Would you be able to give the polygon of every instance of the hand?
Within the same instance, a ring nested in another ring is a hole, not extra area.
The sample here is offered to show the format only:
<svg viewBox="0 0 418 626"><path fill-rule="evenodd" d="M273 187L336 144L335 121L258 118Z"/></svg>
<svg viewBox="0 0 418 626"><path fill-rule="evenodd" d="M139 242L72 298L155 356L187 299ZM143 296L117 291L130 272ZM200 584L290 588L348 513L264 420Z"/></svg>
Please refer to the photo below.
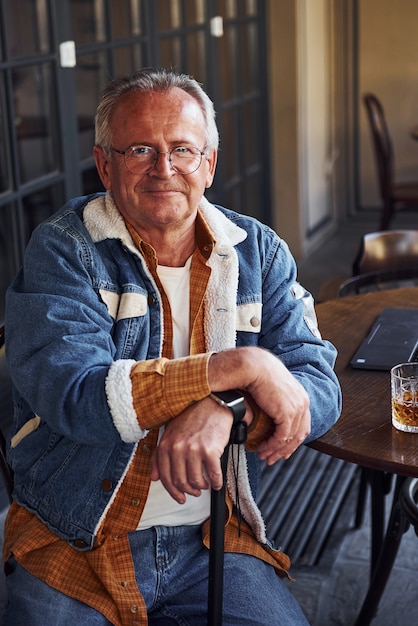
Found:
<svg viewBox="0 0 418 626"><path fill-rule="evenodd" d="M223 479L220 459L229 440L233 421L231 410L220 406L210 398L205 398L189 407L175 418L167 423L163 434L152 458L152 467L151 480L160 479L164 486L173 498L182 505L186 500L185 494L200 496L202 489L220 489L223 483Z"/></svg>
<svg viewBox="0 0 418 626"><path fill-rule="evenodd" d="M259 457L270 465L282 458L288 458L306 438L310 431L311 423L308 394L300 383L276 356L269 352L257 347L232 350L218 353L211 357L209 373L209 382L213 390L237 387L248 391L258 406L271 417L274 426L273 433L258 448Z"/></svg>
<svg viewBox="0 0 418 626"><path fill-rule="evenodd" d="M306 438L310 431L311 423L308 394L300 383L283 364L280 360L265 350L262 355L262 362L255 367L255 379L247 388L255 401L271 418L274 424L273 434L259 446L258 451L259 457L270 465L282 458L288 458Z"/></svg>

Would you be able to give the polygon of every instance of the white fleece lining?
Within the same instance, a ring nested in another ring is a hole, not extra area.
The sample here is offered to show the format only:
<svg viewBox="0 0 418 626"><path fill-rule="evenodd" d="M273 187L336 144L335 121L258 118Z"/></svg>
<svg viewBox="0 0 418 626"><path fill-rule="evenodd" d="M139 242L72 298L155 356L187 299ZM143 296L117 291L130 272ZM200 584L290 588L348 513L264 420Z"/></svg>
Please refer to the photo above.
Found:
<svg viewBox="0 0 418 626"><path fill-rule="evenodd" d="M237 316L236 297L238 286L238 258L234 245L245 239L247 235L245 231L234 224L212 206L206 199L202 198L200 208L202 215L207 222L214 236L216 243L212 254L207 263L212 270L205 295L205 340L208 351L220 351L236 347L236 326Z"/></svg>
<svg viewBox="0 0 418 626"><path fill-rule="evenodd" d="M237 307L237 331L260 333L261 331L262 302L251 302L249 303L245 303Z"/></svg>
<svg viewBox="0 0 418 626"><path fill-rule="evenodd" d="M215 248L208 262L212 270L205 298L205 338L208 351L221 351L236 346L237 309L236 302L236 297L238 286L238 258L234 245L245 239L247 235L245 231L238 227L215 209L203 197L200 207L202 214L214 235L216 242ZM248 469L244 449L241 450L238 478L240 501L240 509L244 518L250 525L257 539L263 544L267 542L265 525L261 513L252 496L248 474ZM236 506L236 486L232 461L232 445L228 460L227 477L227 489ZM239 446L234 444L234 454L237 459ZM258 307L257 313L261 316L261 311ZM217 211L215 217L213 211Z"/></svg>
<svg viewBox="0 0 418 626"><path fill-rule="evenodd" d="M105 386L108 402L115 426L120 434L122 440L127 443L133 443L144 438L147 435L148 431L140 427L133 404L132 395L132 387L130 375L132 367L137 361L127 360L117 360L110 366L107 377L105 382Z"/></svg>
<svg viewBox="0 0 418 626"><path fill-rule="evenodd" d="M120 295L113 291L103 289L99 289L99 293L103 301L107 308L109 314L113 320L116 320L118 310L119 306Z"/></svg>
<svg viewBox="0 0 418 626"><path fill-rule="evenodd" d="M133 293L129 292L120 294L110 290L100 289L99 293L108 310L109 315L115 320L128 319L145 315L148 309L148 301L146 296L141 293Z"/></svg>
<svg viewBox="0 0 418 626"><path fill-rule="evenodd" d="M121 295L119 307L117 315L117 321L130 318L143 316L147 313L148 307L148 299L144 294L127 292Z"/></svg>
<svg viewBox="0 0 418 626"><path fill-rule="evenodd" d="M226 482L229 493L234 504L237 505L236 496L236 470L238 475L239 495L239 505L242 515L252 529L259 542L263 544L267 544L266 528L260 511L254 499L250 488L247 462L243 445L234 444L230 446L228 461ZM239 457L239 464L237 461Z"/></svg>

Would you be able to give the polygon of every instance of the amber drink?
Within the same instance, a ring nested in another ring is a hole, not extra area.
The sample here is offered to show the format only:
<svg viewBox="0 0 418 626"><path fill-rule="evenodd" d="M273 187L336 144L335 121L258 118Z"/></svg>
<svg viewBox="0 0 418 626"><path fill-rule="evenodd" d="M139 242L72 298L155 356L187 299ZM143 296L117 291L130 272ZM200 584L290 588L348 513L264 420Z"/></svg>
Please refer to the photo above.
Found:
<svg viewBox="0 0 418 626"><path fill-rule="evenodd" d="M418 362L399 364L391 369L391 391L392 413L392 425L401 431L418 433Z"/></svg>

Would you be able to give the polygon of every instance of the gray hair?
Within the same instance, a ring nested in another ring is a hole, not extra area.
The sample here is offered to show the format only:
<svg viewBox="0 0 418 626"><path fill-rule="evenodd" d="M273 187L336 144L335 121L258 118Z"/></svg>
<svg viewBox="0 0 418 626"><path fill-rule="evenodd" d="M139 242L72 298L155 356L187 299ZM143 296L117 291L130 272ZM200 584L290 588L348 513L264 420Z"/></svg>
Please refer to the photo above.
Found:
<svg viewBox="0 0 418 626"><path fill-rule="evenodd" d="M196 100L204 115L205 123L206 146L208 150L217 149L219 142L219 135L215 120L215 112L213 103L201 86L196 80L185 74L178 74L170 70L146 68L129 75L125 75L113 80L104 88L96 111L95 122L95 145L102 147L105 151L110 152L112 143L110 127L110 119L114 108L121 96L127 93L140 93L165 92L176 87L182 89Z"/></svg>

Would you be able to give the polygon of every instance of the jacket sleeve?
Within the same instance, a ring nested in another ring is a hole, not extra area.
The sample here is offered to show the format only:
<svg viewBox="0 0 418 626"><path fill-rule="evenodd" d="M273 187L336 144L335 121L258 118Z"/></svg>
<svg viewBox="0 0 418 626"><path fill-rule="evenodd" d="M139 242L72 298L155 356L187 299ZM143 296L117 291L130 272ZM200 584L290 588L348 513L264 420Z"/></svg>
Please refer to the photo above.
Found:
<svg viewBox="0 0 418 626"><path fill-rule="evenodd" d="M262 328L259 339L259 344L277 355L304 387L309 395L312 420L311 425L311 432L306 441L310 441L319 437L327 431L338 419L341 411L341 390L334 368L337 352L334 346L322 338L318 327L313 298L297 281L296 264L285 242L275 236L273 240L277 246L274 254L266 254L264 267Z"/></svg>

